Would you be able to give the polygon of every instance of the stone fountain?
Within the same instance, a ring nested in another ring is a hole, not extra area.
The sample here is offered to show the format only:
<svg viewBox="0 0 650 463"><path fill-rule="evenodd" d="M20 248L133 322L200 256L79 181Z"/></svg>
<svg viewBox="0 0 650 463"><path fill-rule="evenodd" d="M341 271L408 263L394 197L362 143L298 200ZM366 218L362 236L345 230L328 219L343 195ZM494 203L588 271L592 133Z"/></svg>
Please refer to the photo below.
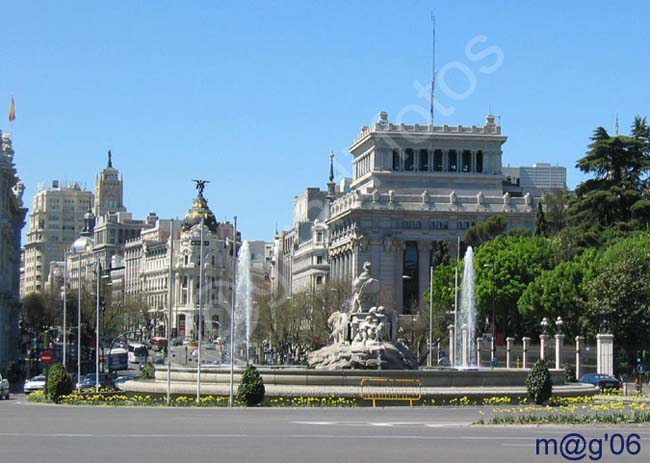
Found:
<svg viewBox="0 0 650 463"><path fill-rule="evenodd" d="M353 282L353 297L349 308L333 313L327 321L331 331L330 338L334 343L309 354L307 361L309 368L329 370L352 369L414 369L418 367L416 358L408 348L397 340L398 317L395 311L378 305L378 298L381 288L379 280L372 278L370 262L364 262L363 271Z"/></svg>

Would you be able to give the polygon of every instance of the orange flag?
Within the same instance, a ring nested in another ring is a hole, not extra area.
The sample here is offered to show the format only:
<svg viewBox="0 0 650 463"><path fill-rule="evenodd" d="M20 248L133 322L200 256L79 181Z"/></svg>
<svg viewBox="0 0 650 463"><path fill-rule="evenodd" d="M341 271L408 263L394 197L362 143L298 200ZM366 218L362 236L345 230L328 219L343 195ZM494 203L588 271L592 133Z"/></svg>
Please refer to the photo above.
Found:
<svg viewBox="0 0 650 463"><path fill-rule="evenodd" d="M8 118L10 122L14 121L15 119L15 106L14 99L12 96L10 105Z"/></svg>

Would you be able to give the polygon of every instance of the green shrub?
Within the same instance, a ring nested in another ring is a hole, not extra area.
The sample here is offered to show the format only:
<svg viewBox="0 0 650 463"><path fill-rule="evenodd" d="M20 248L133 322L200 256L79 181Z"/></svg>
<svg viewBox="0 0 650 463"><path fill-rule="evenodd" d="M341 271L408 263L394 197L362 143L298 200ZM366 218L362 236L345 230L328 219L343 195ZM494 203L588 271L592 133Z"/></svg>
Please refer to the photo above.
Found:
<svg viewBox="0 0 650 463"><path fill-rule="evenodd" d="M552 382L550 373L543 359L539 359L533 366L525 382L529 397L531 401L537 404L543 404L552 396Z"/></svg>
<svg viewBox="0 0 650 463"><path fill-rule="evenodd" d="M264 400L265 393L265 389L261 375L259 373L253 365L248 365L243 374L238 388L237 397L239 401L246 404L246 406L256 406Z"/></svg>
<svg viewBox="0 0 650 463"><path fill-rule="evenodd" d="M146 362L141 370L139 375L139 379L147 380L150 379L154 379L155 377L155 368L151 362Z"/></svg>
<svg viewBox="0 0 650 463"><path fill-rule="evenodd" d="M60 397L70 394L73 390L73 385L71 377L61 363L56 363L49 368L46 380L45 393L46 397L56 403L59 403Z"/></svg>
<svg viewBox="0 0 650 463"><path fill-rule="evenodd" d="M563 364L564 372L565 382L570 383L574 383L577 381L574 369L567 363Z"/></svg>

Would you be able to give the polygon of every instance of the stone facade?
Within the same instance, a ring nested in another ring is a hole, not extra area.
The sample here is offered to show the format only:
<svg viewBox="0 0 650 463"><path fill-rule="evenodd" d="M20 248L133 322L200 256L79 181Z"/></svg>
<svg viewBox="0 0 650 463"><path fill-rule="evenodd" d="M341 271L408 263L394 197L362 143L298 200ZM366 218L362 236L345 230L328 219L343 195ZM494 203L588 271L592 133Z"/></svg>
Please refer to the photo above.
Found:
<svg viewBox="0 0 650 463"><path fill-rule="evenodd" d="M23 198L24 186L17 176L13 161L14 155L10 135L0 133L1 140L0 163L0 370L4 370L10 362L17 360L19 340L19 312L20 308L19 299L19 272L21 256L20 250L21 244L21 230L24 225L25 216L27 211L23 206Z"/></svg>
<svg viewBox="0 0 650 463"><path fill-rule="evenodd" d="M109 149L107 166L100 172L96 178L95 189L95 194L94 213L98 218L108 213L126 212L123 202L123 180L117 169L112 166L112 154Z"/></svg>
<svg viewBox="0 0 650 463"><path fill-rule="evenodd" d="M492 115L488 115L483 126L438 126L394 124L389 122L387 113L381 113L378 122L362 128L351 147L353 174L349 190L327 188L330 194L319 192L331 201L323 201L319 216L327 218L321 223L310 217L304 222L294 220L294 229L276 235L274 283L288 294L302 290L299 260L307 251L314 252L314 242L309 242L317 228L322 228L326 240L322 271L330 279L349 282L359 273L364 262L369 260L383 286L381 303L394 308L400 313L412 313L423 304L435 243L446 241L450 256L454 256L467 228L497 214L505 217L509 228L534 229L536 198L529 194L516 197L503 189L502 146L506 140Z"/></svg>
<svg viewBox="0 0 650 463"><path fill-rule="evenodd" d="M229 221L218 222L208 207L207 202L201 195L195 199L183 222L176 221L173 230L173 255L170 234L170 220L159 220L152 229L144 231L140 237L127 241L125 248L123 279L125 302L139 301L147 306L157 335L164 335L169 307L170 261L173 268L172 294L172 335L179 337L197 338L199 322L199 313L202 313L202 337L217 337L222 323L229 327L232 285L232 247L234 227ZM201 244L201 234L203 234L203 284L200 292Z"/></svg>
<svg viewBox="0 0 650 463"><path fill-rule="evenodd" d="M85 213L90 210L93 204L93 193L82 189L77 182L66 186L61 185L58 180L53 180L50 188L41 188L33 198L31 210L29 214L29 223L26 242L24 250L24 273L22 277L22 289L21 296L34 292L40 292L44 290L50 270L50 262L62 262L66 251L82 230Z"/></svg>

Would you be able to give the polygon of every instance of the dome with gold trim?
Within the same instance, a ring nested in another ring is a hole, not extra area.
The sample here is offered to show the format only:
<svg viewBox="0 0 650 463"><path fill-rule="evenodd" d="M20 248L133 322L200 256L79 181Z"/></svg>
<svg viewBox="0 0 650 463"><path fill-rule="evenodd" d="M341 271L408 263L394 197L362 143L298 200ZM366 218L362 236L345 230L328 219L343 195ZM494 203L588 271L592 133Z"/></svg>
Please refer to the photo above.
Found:
<svg viewBox="0 0 650 463"><path fill-rule="evenodd" d="M201 193L193 200L191 209L187 212L181 225L182 231L189 231L193 226L201 223L201 219L203 218L205 226L214 233L216 233L218 225L215 216L208 206L207 201Z"/></svg>

